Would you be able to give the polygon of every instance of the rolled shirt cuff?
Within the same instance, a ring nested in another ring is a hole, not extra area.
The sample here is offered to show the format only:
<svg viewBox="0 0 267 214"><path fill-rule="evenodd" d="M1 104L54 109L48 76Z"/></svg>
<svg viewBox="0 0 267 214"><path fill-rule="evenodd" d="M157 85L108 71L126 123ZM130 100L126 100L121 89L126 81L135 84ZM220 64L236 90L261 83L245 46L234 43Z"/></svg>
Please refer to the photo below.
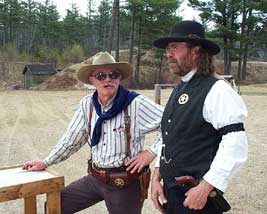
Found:
<svg viewBox="0 0 267 214"><path fill-rule="evenodd" d="M218 189L222 191L223 192L225 192L228 186L228 181L217 176L210 171L208 171L203 177L205 181L206 181L213 186Z"/></svg>
<svg viewBox="0 0 267 214"><path fill-rule="evenodd" d="M48 158L47 158L43 160L43 162L46 166L47 167L52 165L52 163L50 162Z"/></svg>

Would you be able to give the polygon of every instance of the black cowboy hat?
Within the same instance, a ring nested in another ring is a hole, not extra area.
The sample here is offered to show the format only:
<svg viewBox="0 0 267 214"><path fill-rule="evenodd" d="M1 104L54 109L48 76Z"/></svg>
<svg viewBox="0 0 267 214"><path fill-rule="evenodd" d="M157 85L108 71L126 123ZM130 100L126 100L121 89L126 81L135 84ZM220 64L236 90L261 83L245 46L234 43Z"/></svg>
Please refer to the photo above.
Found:
<svg viewBox="0 0 267 214"><path fill-rule="evenodd" d="M220 52L220 47L211 41L206 39L205 38L205 31L203 27L200 23L193 21L180 21L175 24L170 33L168 37L159 38L153 42L154 46L165 49L170 42L187 42L200 45L210 53L214 55L215 55Z"/></svg>

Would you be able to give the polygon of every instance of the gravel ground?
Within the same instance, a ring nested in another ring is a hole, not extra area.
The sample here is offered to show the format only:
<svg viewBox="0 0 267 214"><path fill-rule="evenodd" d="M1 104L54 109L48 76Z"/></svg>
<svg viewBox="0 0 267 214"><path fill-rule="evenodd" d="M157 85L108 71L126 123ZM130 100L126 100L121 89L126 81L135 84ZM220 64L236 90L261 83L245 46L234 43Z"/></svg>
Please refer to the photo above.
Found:
<svg viewBox="0 0 267 214"><path fill-rule="evenodd" d="M64 132L82 96L86 95L86 91L0 91L0 144L1 148L0 153L0 166L14 165L19 164L32 159L43 159L49 152ZM249 160L239 173L233 178L225 195L232 205L232 210L227 213L236 214L266 214L267 210L266 206L267 200L265 197L267 186L266 178L264 178L267 173L266 161L267 151L267 136L266 132L267 118L267 98L262 92L266 91L266 88L252 88L246 87L245 91L254 91L248 95L243 92L242 96L249 110L249 116L246 123L246 128L249 144ZM70 159L50 168L65 176L65 185L69 184L73 180L77 179L86 173L86 161L89 154L88 146L84 146L79 152L73 155ZM0 214L23 214L23 200L16 200L0 204ZM106 214L107 212L104 203L100 203L80 213L81 214ZM145 201L143 212L145 214L159 213L154 208L150 199ZM38 213L43 214L43 203L46 198L42 195L37 197L38 203ZM165 104L171 90L166 89L162 91L162 103ZM139 93L144 93L152 99L154 99L154 94L153 90L144 90ZM146 138L146 147L152 143L155 136L152 134ZM255 95L257 90L259 95Z"/></svg>

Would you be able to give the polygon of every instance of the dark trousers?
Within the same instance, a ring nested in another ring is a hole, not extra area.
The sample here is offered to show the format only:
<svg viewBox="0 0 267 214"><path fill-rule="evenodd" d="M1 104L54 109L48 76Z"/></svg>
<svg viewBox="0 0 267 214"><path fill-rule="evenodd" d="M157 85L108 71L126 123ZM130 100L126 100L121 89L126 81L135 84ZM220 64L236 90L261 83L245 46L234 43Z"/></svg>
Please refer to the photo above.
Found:
<svg viewBox="0 0 267 214"><path fill-rule="evenodd" d="M127 187L122 189L117 187L114 187L99 180L89 174L67 186L61 193L61 206L62 214L72 214L79 211L87 208L105 199L105 201L109 214L141 214L143 203L140 199L141 194L140 190L139 181L133 183Z"/></svg>
<svg viewBox="0 0 267 214"><path fill-rule="evenodd" d="M185 194L188 189L188 188L179 187L177 186L170 188L167 187L167 185L164 185L164 193L166 197L168 202L164 206L166 214L222 214L222 212L217 210L210 202L208 199L208 201L204 208L201 210L194 210L187 208L186 209L183 205L183 203L185 199Z"/></svg>

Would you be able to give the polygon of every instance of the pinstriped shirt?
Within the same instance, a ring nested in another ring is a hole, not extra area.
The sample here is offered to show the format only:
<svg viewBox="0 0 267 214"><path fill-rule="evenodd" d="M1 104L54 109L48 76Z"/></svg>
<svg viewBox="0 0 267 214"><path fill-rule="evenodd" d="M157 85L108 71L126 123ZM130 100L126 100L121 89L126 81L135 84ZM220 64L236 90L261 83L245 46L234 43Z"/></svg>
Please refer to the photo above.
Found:
<svg viewBox="0 0 267 214"><path fill-rule="evenodd" d="M160 124L163 110L161 106L154 103L146 97L142 95L138 95L131 103L128 107L128 113L130 117L130 129L131 137L130 150L131 158L143 150L144 145L145 135L153 131L158 131L158 135L153 145L148 148L149 151L156 156L161 146L161 141ZM88 134L89 113L92 100L92 94L86 96L81 100L80 104L73 117L65 133L44 161L47 166L58 163L66 159L79 150L82 146L86 144L88 138L90 144L90 138L93 132L94 126L98 118L98 116L94 108L92 114L90 136ZM127 145L126 138L126 134L124 118L124 111L123 111L113 118L102 123L100 140L98 144L91 148L92 159L95 164L100 167L107 168L118 167L122 165L126 162L126 149ZM102 113L106 112L112 107L113 99L106 105L101 107Z"/></svg>

